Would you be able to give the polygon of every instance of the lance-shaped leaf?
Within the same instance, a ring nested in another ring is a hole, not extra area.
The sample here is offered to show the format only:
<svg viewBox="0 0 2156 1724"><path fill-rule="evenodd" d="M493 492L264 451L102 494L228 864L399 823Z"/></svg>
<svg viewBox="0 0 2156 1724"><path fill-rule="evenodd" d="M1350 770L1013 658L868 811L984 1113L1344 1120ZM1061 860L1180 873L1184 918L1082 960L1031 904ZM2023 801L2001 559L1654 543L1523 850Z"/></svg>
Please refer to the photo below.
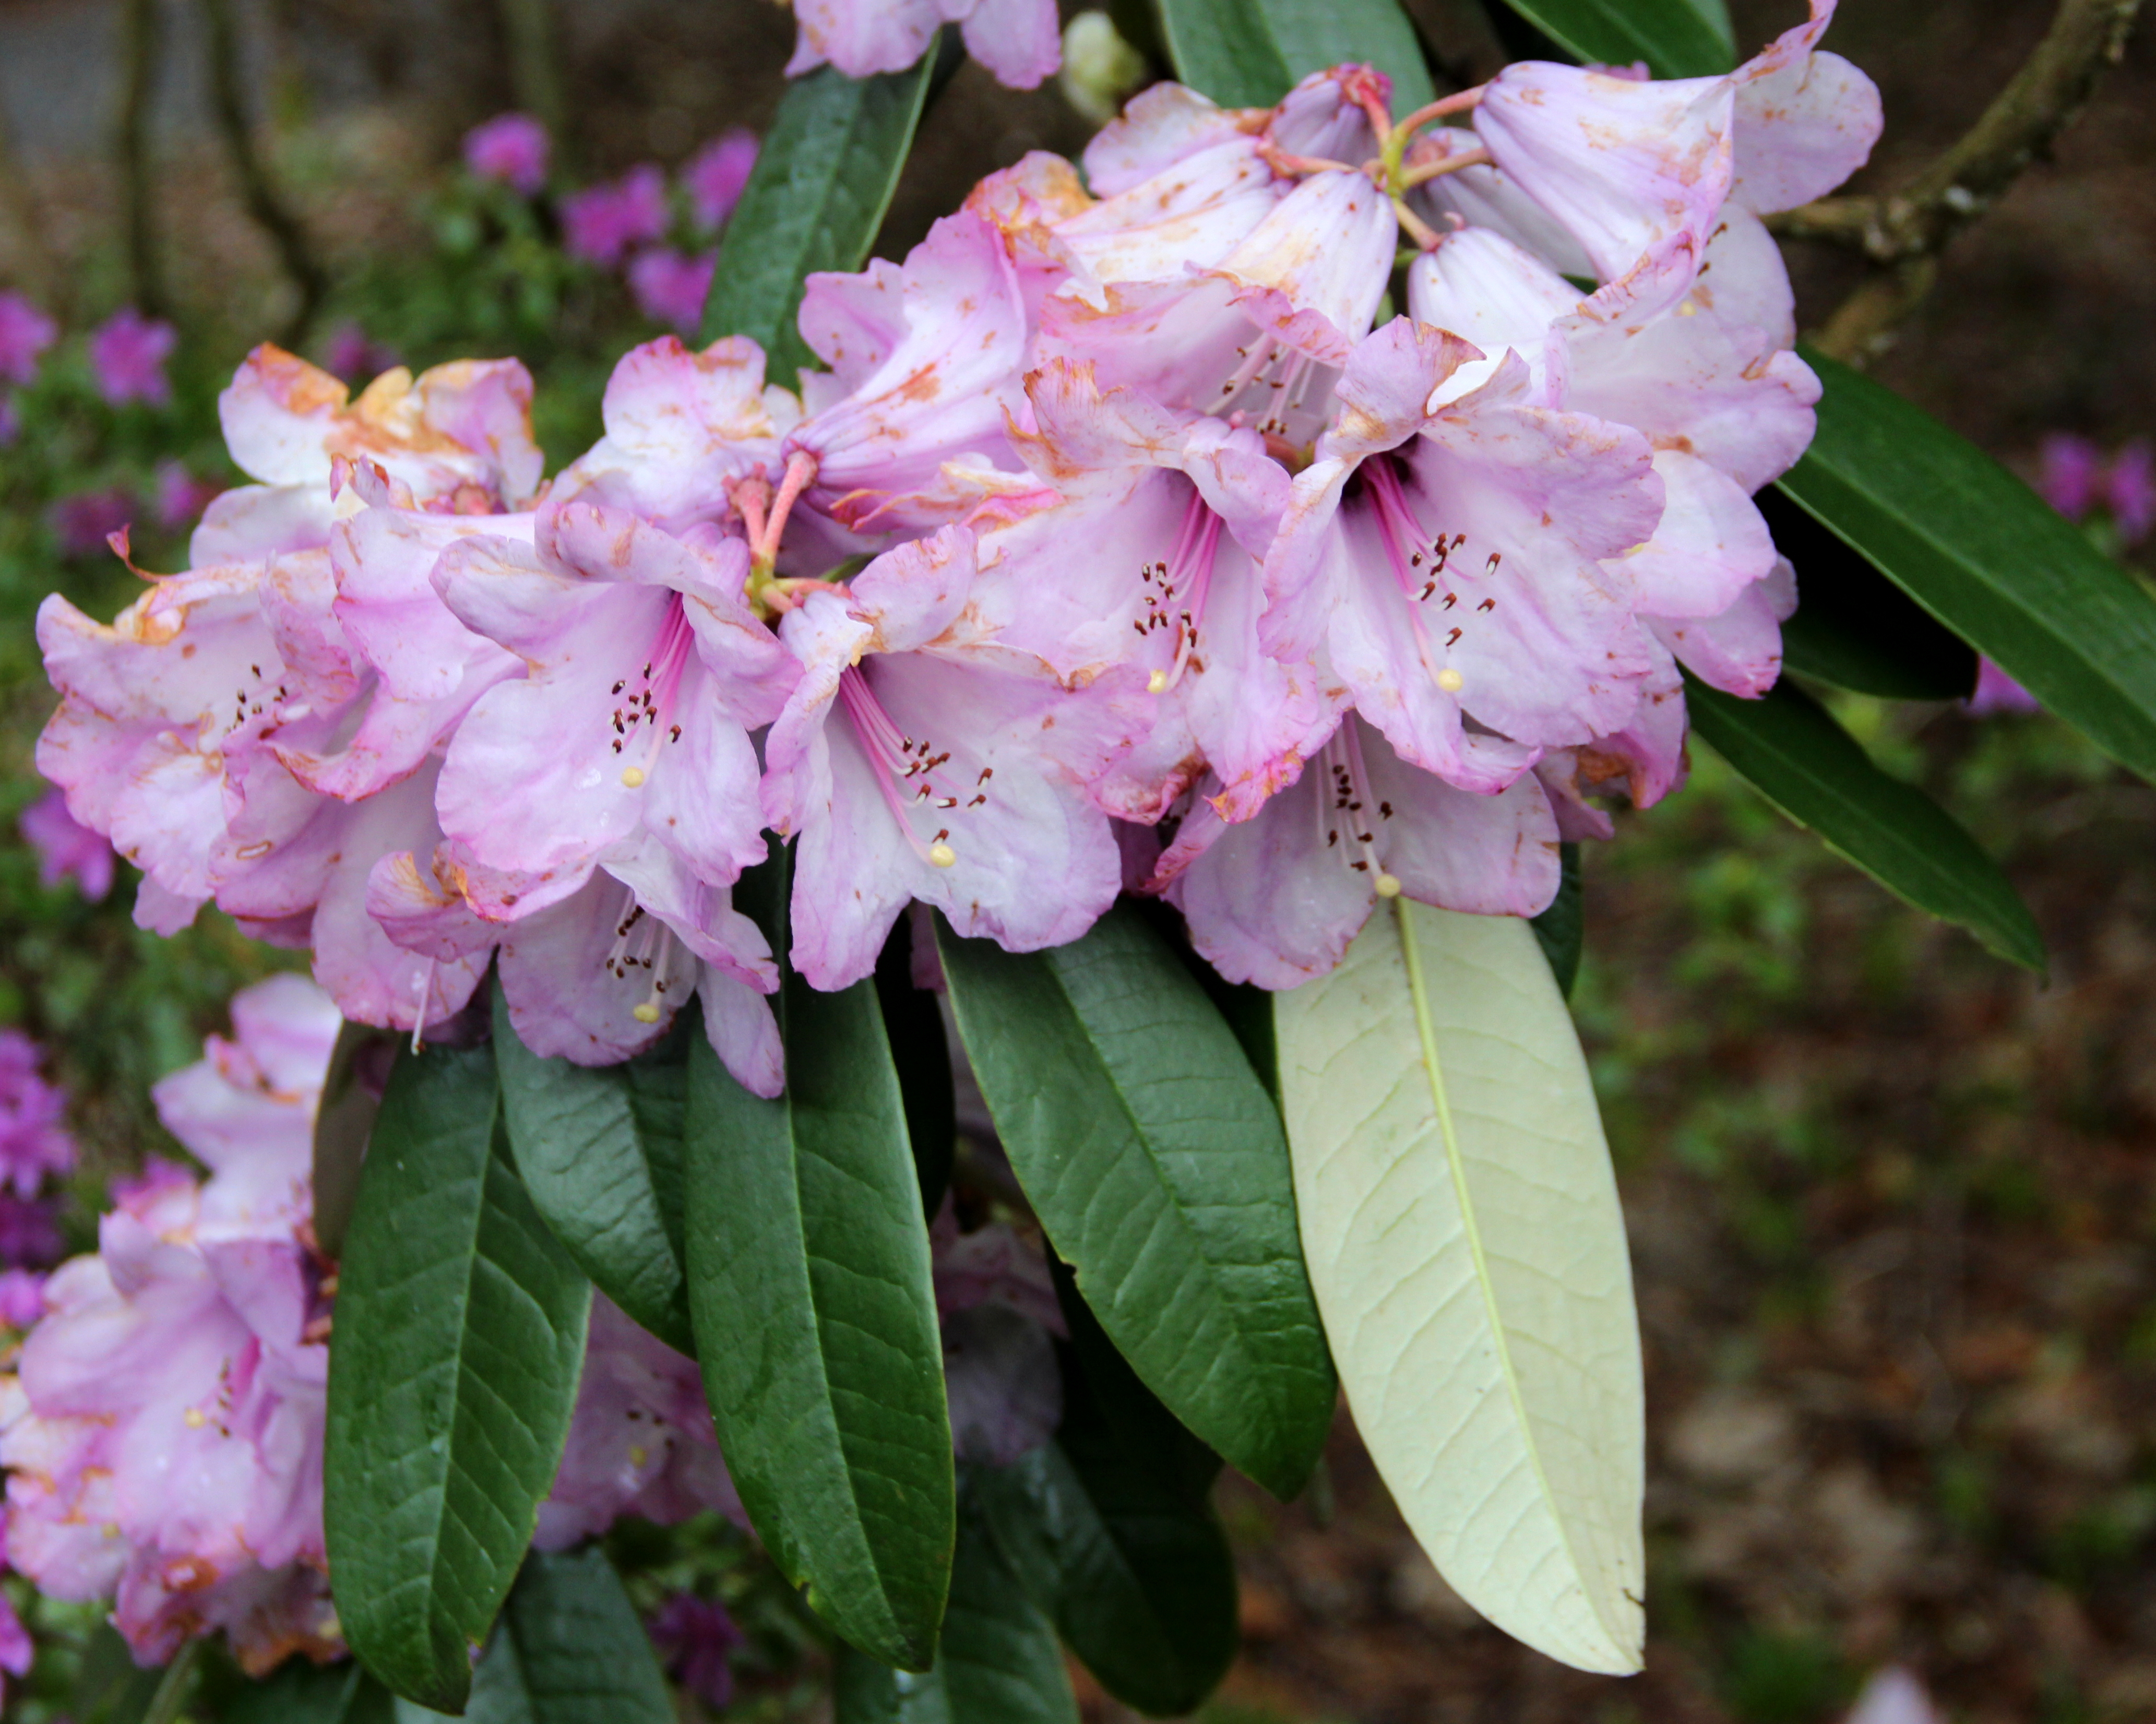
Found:
<svg viewBox="0 0 2156 1724"><path fill-rule="evenodd" d="M1694 730L1790 819L1810 829L1834 849L1911 904L1967 928L1997 955L2041 973L2046 962L2042 937L2022 900L1995 863L1956 821L1920 789L1877 769L1859 743L1810 697L1785 681L1758 700L1738 700L1686 677L1687 708Z"/></svg>
<svg viewBox="0 0 2156 1724"><path fill-rule="evenodd" d="M1305 1249L1357 1428L1409 1526L1455 1591L1495 1624L1554 1659L1593 1671L1636 1671L1642 1659L1644 1424L1640 1354L1622 1212L1593 1092L1571 1018L1532 931L1519 919L1456 915L1400 899L1371 919L1333 973L1276 998L1282 1081Z"/></svg>
<svg viewBox="0 0 2156 1724"><path fill-rule="evenodd" d="M2133 771L2156 781L2156 598L1991 458L1895 393L1809 348L1804 354L1825 383L1817 434L1805 457L1779 481L1781 488L1960 636L1996 661L2048 707Z"/></svg>
<svg viewBox="0 0 2156 1724"><path fill-rule="evenodd" d="M680 1351L693 1352L682 1260L682 1121L687 1078L687 1037L700 1033L694 1009L680 1013L670 1035L654 1051L619 1065L593 1069L533 1054L520 1042L497 991L494 1034L508 1136L519 1172L538 1211L588 1276L633 1319Z"/></svg>
<svg viewBox="0 0 2156 1724"><path fill-rule="evenodd" d="M1797 573L1799 607L1781 628L1785 667L1851 690L1887 698L1917 700L1965 699L1974 692L1979 670L1976 652L1919 606L1858 552L1817 520L1777 485L1761 491L1755 500L1781 553Z"/></svg>
<svg viewBox="0 0 2156 1724"><path fill-rule="evenodd" d="M677 1715L646 1630L604 1552L591 1547L578 1552L531 1553L475 1676L465 1724L675 1724ZM406 1704L399 1706L398 1724L421 1724L440 1716Z"/></svg>
<svg viewBox="0 0 2156 1724"><path fill-rule="evenodd" d="M899 918L879 956L875 977L875 991L900 1084L909 1140L914 1155L925 1213L932 1219L943 1202L955 1154L957 1133L955 1088L948 1044L937 993L914 985L916 916L911 911ZM934 963L932 949L924 956ZM922 926L921 938L930 938Z"/></svg>
<svg viewBox="0 0 2156 1724"><path fill-rule="evenodd" d="M1295 1231L1295 1200L1278 1114L1228 1024L1158 933L1132 908L1118 906L1077 942L1037 954L1009 954L988 941L960 939L938 921L939 944L957 1028L1011 1164L1055 1246L1110 1336L1146 1383L1196 1435L1279 1497L1292 1496L1309 1473L1330 1424L1337 1388Z"/></svg>
<svg viewBox="0 0 2156 1724"><path fill-rule="evenodd" d="M706 1389L729 1469L750 1518L778 1566L840 1635L886 1664L921 1670L932 1662L948 1580L955 1514L953 1460L921 1198L873 983L820 994L788 973L778 1001L788 1065L786 1094L767 1101L737 1085L701 1037L691 1044L686 1141L689 1295Z"/></svg>
<svg viewBox="0 0 2156 1724"><path fill-rule="evenodd" d="M847 1647L841 1647L834 1674L834 1724L1078 1724L1079 1714L1053 1628L1030 1601L974 1511L961 1517L947 1613L933 1669L918 1675L893 1669Z"/></svg>
<svg viewBox="0 0 2156 1724"><path fill-rule="evenodd" d="M333 1259L340 1255L358 1190L360 1175L384 1081L401 1041L394 1031L347 1022L341 1026L325 1078L314 1125L312 1170L313 1219L317 1242L325 1254Z"/></svg>
<svg viewBox="0 0 2156 1724"><path fill-rule="evenodd" d="M1238 1648L1237 1588L1231 1553L1205 1491L1218 1464L1198 1446L1147 1393L1101 1336L1096 1349L1080 1331L1088 1321L1081 1304L1073 1311L1073 1340L1060 1348L1065 1408L1056 1439L1004 1468L978 1470L973 1489L1001 1552L1070 1648L1115 1697L1153 1716L1194 1712L1223 1677Z"/></svg>
<svg viewBox="0 0 2156 1724"><path fill-rule="evenodd" d="M1575 983L1584 950L1584 900L1578 845L1568 841L1560 844L1560 883L1555 897L1546 909L1529 922L1548 962L1561 993L1568 999Z"/></svg>
<svg viewBox="0 0 2156 1724"><path fill-rule="evenodd" d="M912 69L853 81L826 65L790 83L726 229L706 305L703 329L706 341L732 334L751 336L766 351L773 381L787 381L796 368L816 363L795 323L806 275L814 271L856 271L865 261L896 187L935 76L938 54L933 49Z"/></svg>
<svg viewBox="0 0 2156 1724"><path fill-rule="evenodd" d="M1370 63L1393 80L1393 111L1401 115L1432 100L1433 88L1413 27L1396 0L1161 0L1160 14L1168 49L1180 80L1225 106L1268 106L1278 101L1303 75L1344 63Z"/></svg>
<svg viewBox="0 0 2156 1724"><path fill-rule="evenodd" d="M1734 34L1725 0L1502 0L1577 60L1623 66L1644 59L1655 76L1666 79L1707 76L1728 71L1735 63Z"/></svg>
<svg viewBox="0 0 2156 1724"><path fill-rule="evenodd" d="M485 1047L400 1056L377 1116L344 1255L331 1346L325 1461L325 1518L336 1604L346 1638L364 1664L400 1695L444 1710L460 1711L470 1683L470 1648L483 1641L515 1578L562 1452L583 1357L591 1285L540 1218L512 1167L501 1133L493 1051Z"/></svg>

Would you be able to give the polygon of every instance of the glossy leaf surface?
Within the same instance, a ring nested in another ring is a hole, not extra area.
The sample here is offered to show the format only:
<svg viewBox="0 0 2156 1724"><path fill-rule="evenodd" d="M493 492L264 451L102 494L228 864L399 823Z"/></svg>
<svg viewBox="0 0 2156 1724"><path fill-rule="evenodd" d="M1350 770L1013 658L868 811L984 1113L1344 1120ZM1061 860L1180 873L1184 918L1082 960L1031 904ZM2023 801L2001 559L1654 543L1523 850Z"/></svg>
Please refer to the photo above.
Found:
<svg viewBox="0 0 2156 1724"><path fill-rule="evenodd" d="M866 259L897 183L935 75L937 54L932 49L911 70L852 81L828 64L789 83L726 232L705 310L704 340L740 334L755 339L768 357L769 380L791 386L795 369L816 363L795 324L805 277L813 271L856 271Z"/></svg>
<svg viewBox="0 0 2156 1724"><path fill-rule="evenodd" d="M1789 818L1816 833L1828 845L1911 904L1967 928L1995 954L2041 972L2046 963L2042 937L2017 892L1996 864L1954 819L1917 788L1880 771L1858 742L1810 697L1785 681L1761 700L1745 701L1686 678L1687 707L1694 729Z"/></svg>
<svg viewBox="0 0 2156 1724"><path fill-rule="evenodd" d="M779 1003L788 1054L788 1090L776 1101L754 1096L735 1083L701 1037L691 1044L686 1137L689 1294L707 1392L731 1473L753 1524L779 1567L842 1636L883 1663L920 1670L932 1662L948 1580L955 1514L953 1460L921 1197L872 982L821 994L788 975Z"/></svg>
<svg viewBox="0 0 2156 1724"><path fill-rule="evenodd" d="M1623 66L1644 59L1657 78L1686 78L1712 75L1727 71L1735 64L1734 36L1725 0L1501 0L1579 61Z"/></svg>
<svg viewBox="0 0 2156 1724"><path fill-rule="evenodd" d="M1372 918L1332 974L1276 998L1283 1088L1306 1252L1357 1428L1408 1524L1455 1590L1500 1627L1551 1657L1589 1670L1621 1674L1640 1668L1644 1629L1644 1405L1640 1347L1622 1213L1593 1091L1568 1012L1532 931L1519 919L1455 915L1399 898Z"/></svg>
<svg viewBox="0 0 2156 1724"><path fill-rule="evenodd" d="M1944 625L1995 660L2050 709L2133 772L2156 781L2156 598L2005 468L1897 394L1809 348L1804 355L1825 382L1817 436L1804 459L1779 482L1782 490L1868 559Z"/></svg>
<svg viewBox="0 0 2156 1724"><path fill-rule="evenodd" d="M834 1724L1079 1724L1077 1707L1052 1626L1030 1601L975 1512L968 1511L960 1522L947 1611L933 1670L917 1674L897 1670L842 1646L834 1671Z"/></svg>
<svg viewBox="0 0 2156 1724"><path fill-rule="evenodd" d="M397 1708L393 1698L356 1660L319 1667L303 1658L291 1658L262 1681L246 1686L217 1714L218 1724L391 1724ZM408 1711L424 1716L421 1709L408 1706Z"/></svg>
<svg viewBox="0 0 2156 1724"><path fill-rule="evenodd" d="M1305 75L1339 64L1357 62L1372 64L1394 80L1394 113L1401 115L1430 102L1434 92L1413 27L1396 0L1161 0L1160 13L1166 43L1179 80L1225 106L1270 106Z"/></svg>
<svg viewBox="0 0 2156 1724"><path fill-rule="evenodd" d="M680 1352L693 1352L682 1260L682 1122L687 1079L687 1036L701 1034L695 1011L684 1012L661 1046L632 1061L593 1069L533 1054L517 1039L498 990L495 1000L495 1039L505 1119L516 1163L534 1203L561 1242L594 1283L633 1319Z"/></svg>
<svg viewBox="0 0 2156 1724"><path fill-rule="evenodd" d="M1081 940L1050 952L1012 955L987 941L960 940L939 921L938 939L957 1024L1004 1147L1053 1244L1109 1335L1152 1391L1213 1449L1284 1500L1298 1491L1325 1439L1336 1387L1295 1230L1295 1199L1278 1114L1227 1023L1158 933L1127 906L1114 909Z"/></svg>
<svg viewBox="0 0 2156 1724"><path fill-rule="evenodd" d="M331 1347L325 1470L325 1518L337 1609L345 1635L364 1664L402 1696L444 1710L460 1710L471 1679L468 1648L484 1640L516 1575L562 1454L583 1357L591 1285L541 1219L510 1162L502 1136L492 1049L484 1047L402 1055L393 1070L377 1121L344 1256Z"/></svg>

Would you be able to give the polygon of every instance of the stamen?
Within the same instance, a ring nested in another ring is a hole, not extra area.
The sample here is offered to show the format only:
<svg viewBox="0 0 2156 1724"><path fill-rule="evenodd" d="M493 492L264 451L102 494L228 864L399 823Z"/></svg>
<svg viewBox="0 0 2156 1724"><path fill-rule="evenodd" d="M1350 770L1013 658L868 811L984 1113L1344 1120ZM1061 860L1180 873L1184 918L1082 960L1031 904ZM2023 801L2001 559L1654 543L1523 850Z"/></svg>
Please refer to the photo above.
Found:
<svg viewBox="0 0 2156 1724"><path fill-rule="evenodd" d="M1179 605L1172 618L1158 613L1160 623L1173 625L1178 636L1175 653L1169 668L1154 670L1148 677L1147 691L1157 695L1175 687L1187 670L1201 675L1204 665L1196 654L1223 523L1194 486L1171 560L1158 567L1163 600L1188 595L1187 603Z"/></svg>
<svg viewBox="0 0 2156 1724"><path fill-rule="evenodd" d="M959 802L933 775L952 758L949 750L937 752L928 739L914 740L902 733L880 702L860 670L851 665L840 673L839 699L870 762L879 790L906 842L921 859L938 869L952 868L958 859L947 828L939 829L927 844L915 832L901 783L912 790L912 807L927 805L943 812L958 808ZM977 793L965 806L969 808L986 803L984 788L993 769L984 769L977 782Z"/></svg>
<svg viewBox="0 0 2156 1724"><path fill-rule="evenodd" d="M694 633L677 595L674 599L651 655L639 674L614 682L612 691L618 702L608 716L613 737L609 751L621 756L634 739L639 725L649 727L640 761L632 757L624 766L619 780L625 788L635 790L647 782L663 747L680 740L682 727L671 721L671 711L694 649Z"/></svg>
<svg viewBox="0 0 2156 1724"><path fill-rule="evenodd" d="M1369 779L1356 722L1351 716L1325 744L1322 765L1332 795L1329 807L1321 800L1320 819L1327 848L1337 850L1342 861L1350 870L1368 876L1379 897L1396 897L1402 890L1402 882L1382 865L1378 834L1394 813L1389 803L1378 802L1380 818L1374 828L1366 826L1367 812L1372 799L1367 789ZM1344 831L1350 843L1343 849L1339 841Z"/></svg>

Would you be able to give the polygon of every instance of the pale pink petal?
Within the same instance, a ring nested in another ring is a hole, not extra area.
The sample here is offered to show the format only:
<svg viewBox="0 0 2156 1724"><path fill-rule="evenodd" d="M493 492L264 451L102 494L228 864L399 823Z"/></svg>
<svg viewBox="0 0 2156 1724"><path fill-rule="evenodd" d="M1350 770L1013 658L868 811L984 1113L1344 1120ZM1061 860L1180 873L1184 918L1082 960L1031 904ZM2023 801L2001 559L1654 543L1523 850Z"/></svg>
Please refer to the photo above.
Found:
<svg viewBox="0 0 2156 1724"><path fill-rule="evenodd" d="M968 52L1006 87L1017 90L1033 90L1060 69L1061 63L1060 31L1055 0L975 0L963 20L962 33Z"/></svg>

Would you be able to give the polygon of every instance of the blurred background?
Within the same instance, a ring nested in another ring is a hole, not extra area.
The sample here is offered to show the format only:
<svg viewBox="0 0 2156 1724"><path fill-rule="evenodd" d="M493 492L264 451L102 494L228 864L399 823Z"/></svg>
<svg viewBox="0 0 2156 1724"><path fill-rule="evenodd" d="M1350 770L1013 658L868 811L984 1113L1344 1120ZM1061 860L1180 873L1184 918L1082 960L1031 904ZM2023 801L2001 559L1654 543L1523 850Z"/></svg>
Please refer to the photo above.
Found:
<svg viewBox="0 0 2156 1724"><path fill-rule="evenodd" d="M1648 1673L1625 1684L1567 1672L1478 1624L1409 1542L1343 1420L1320 1485L1286 1508L1232 1480L1223 1503L1242 1557L1247 1646L1211 1724L1805 1724L1840 1717L1869 1672L1906 1664L1955 1720L2052 1724L2156 1719L2156 798L2042 713L1836 699L1836 710L1892 770L1926 784L2005 860L2051 945L2046 986L1897 902L1774 813L1698 745L1691 786L1585 857L1587 957L1576 1000L1623 1178L1649 1357L1650 1642ZM15 836L40 831L32 743L53 703L37 668L33 613L53 588L109 617L136 587L103 536L130 521L142 567L178 567L193 516L235 473L216 435L215 393L256 340L280 338L358 385L388 364L516 353L539 378L541 437L558 464L597 435L598 391L620 350L692 315L724 213L727 133L768 123L793 27L766 0L0 0L0 281L53 321L51 343L0 332L0 1018L44 1044L87 1151L80 1190L170 1146L147 1110L147 1083L193 1056L233 988L276 962L212 913L169 942L132 929L129 869L95 902L95 868ZM2156 48L2143 32L2058 148L1947 254L1937 290L1873 371L2025 475L2130 563L2156 511L2145 440L2156 428ZM1974 119L2049 23L2042 0L1852 0L1828 40L1881 85L1888 130L1858 189L1890 188ZM930 112L877 249L896 258L983 173L1039 147L1075 154L1095 125L1057 86L1019 95L966 66ZM1486 21L1453 0L1408 0L1448 75L1477 81L1502 63ZM470 130L510 110L537 115L553 138L544 185L519 190L512 162L465 160ZM801 1717L784 1633L745 1650L735 1717ZM1861 267L1845 255L1791 249L1804 319L1823 319ZM1738 39L1748 49L1795 20L1795 6L1737 1ZM1092 1691L1092 1720L1128 1716Z"/></svg>

